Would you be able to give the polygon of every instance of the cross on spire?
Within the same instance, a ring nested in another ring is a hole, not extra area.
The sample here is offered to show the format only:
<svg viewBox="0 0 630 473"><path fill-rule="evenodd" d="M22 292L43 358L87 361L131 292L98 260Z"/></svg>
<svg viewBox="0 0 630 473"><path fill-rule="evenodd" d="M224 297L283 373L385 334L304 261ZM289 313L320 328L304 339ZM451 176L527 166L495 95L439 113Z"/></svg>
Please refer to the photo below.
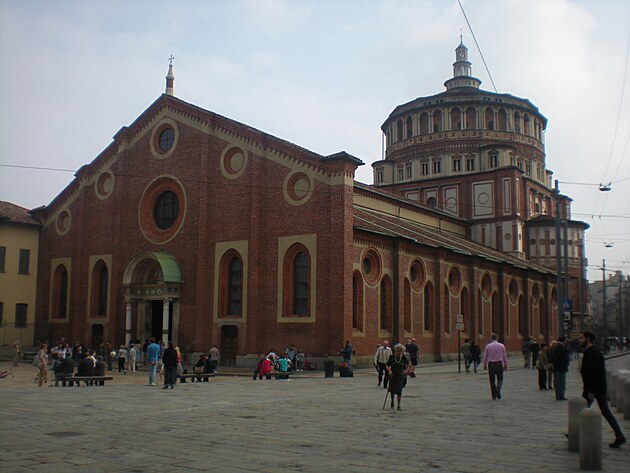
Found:
<svg viewBox="0 0 630 473"><path fill-rule="evenodd" d="M169 58L169 65L172 65L174 58L175 57L171 54Z"/></svg>

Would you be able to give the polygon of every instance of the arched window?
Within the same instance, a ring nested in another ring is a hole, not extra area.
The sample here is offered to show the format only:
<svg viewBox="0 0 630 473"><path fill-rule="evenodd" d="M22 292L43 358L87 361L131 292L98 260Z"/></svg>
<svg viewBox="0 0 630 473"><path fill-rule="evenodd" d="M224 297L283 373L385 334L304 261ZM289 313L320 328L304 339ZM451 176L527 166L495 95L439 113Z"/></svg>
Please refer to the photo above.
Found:
<svg viewBox="0 0 630 473"><path fill-rule="evenodd" d="M500 325L501 314L497 292L495 291L492 296L492 315L491 319L492 323L492 332L498 335L502 335L500 333L501 323Z"/></svg>
<svg viewBox="0 0 630 473"><path fill-rule="evenodd" d="M514 115L514 132L517 133L521 134L521 116L519 112L515 112Z"/></svg>
<svg viewBox="0 0 630 473"><path fill-rule="evenodd" d="M527 328L526 319L526 309L523 296L521 295L518 299L518 327L519 335L524 336L527 331L526 326Z"/></svg>
<svg viewBox="0 0 630 473"><path fill-rule="evenodd" d="M450 115L450 120L451 124L450 129L453 130L458 130L462 129L461 116L461 110L456 107L451 110Z"/></svg>
<svg viewBox="0 0 630 473"><path fill-rule="evenodd" d="M310 268L311 264L309 251L302 244L296 243L287 251L284 261L284 279L283 297L284 307L283 309L285 317L306 317L310 316Z"/></svg>
<svg viewBox="0 0 630 473"><path fill-rule="evenodd" d="M68 273L64 265L60 265L55 269L53 291L53 317L56 318L66 319L68 314L67 312L68 302Z"/></svg>
<svg viewBox="0 0 630 473"><path fill-rule="evenodd" d="M400 118L397 122L397 141L401 141L403 138L403 122Z"/></svg>
<svg viewBox="0 0 630 473"><path fill-rule="evenodd" d="M235 317L242 317L243 313L243 262L239 253L235 250L229 250L223 256L220 262L219 299L220 317L230 316Z"/></svg>
<svg viewBox="0 0 630 473"><path fill-rule="evenodd" d="M363 331L363 279L359 271L355 271L353 275L353 310L352 327L357 330L361 332Z"/></svg>
<svg viewBox="0 0 630 473"><path fill-rule="evenodd" d="M506 111L502 108L498 110L498 125L497 129L503 131L507 131L507 115Z"/></svg>
<svg viewBox="0 0 630 473"><path fill-rule="evenodd" d="M424 292L423 317L424 315L424 330L429 331L433 331L434 311L434 296L432 284L428 281L425 285Z"/></svg>
<svg viewBox="0 0 630 473"><path fill-rule="evenodd" d="M437 206L437 199L434 197L429 197L427 200L427 205L431 208L436 208Z"/></svg>
<svg viewBox="0 0 630 473"><path fill-rule="evenodd" d="M109 277L108 268L103 260L99 260L93 267L91 279L91 298L90 315L93 316L103 317L107 316L108 295Z"/></svg>
<svg viewBox="0 0 630 473"><path fill-rule="evenodd" d="M392 298L391 281L388 276L384 276L380 285L380 330L391 330L392 320Z"/></svg>
<svg viewBox="0 0 630 473"><path fill-rule="evenodd" d="M528 115L526 114L525 114L523 119L524 121L524 133L525 135L529 135L531 134L530 127L530 119Z"/></svg>
<svg viewBox="0 0 630 473"><path fill-rule="evenodd" d="M494 111L492 107L489 107L485 109L485 128L489 130L494 130Z"/></svg>
<svg viewBox="0 0 630 473"><path fill-rule="evenodd" d="M428 134L429 132L429 118L428 113L424 112L420 115L419 124L420 134Z"/></svg>
<svg viewBox="0 0 630 473"><path fill-rule="evenodd" d="M403 319L404 331L411 333L412 329L411 316L411 287L409 279L405 278L404 283L404 310Z"/></svg>
<svg viewBox="0 0 630 473"><path fill-rule="evenodd" d="M477 123L476 112L475 108L469 106L466 110L466 128L469 129L476 129L477 127Z"/></svg>
<svg viewBox="0 0 630 473"><path fill-rule="evenodd" d="M407 138L411 138L413 134L413 131L412 120L411 116L408 116L406 120L406 136Z"/></svg>
<svg viewBox="0 0 630 473"><path fill-rule="evenodd" d="M469 334L474 334L472 324L473 322L470 311L470 302L469 293L466 287L463 287L461 293L460 297L461 309L461 313L463 317L464 325L464 331Z"/></svg>
<svg viewBox="0 0 630 473"><path fill-rule="evenodd" d="M440 110L435 110L433 113L433 132L439 132L443 130L444 129L443 124L443 120L442 111Z"/></svg>

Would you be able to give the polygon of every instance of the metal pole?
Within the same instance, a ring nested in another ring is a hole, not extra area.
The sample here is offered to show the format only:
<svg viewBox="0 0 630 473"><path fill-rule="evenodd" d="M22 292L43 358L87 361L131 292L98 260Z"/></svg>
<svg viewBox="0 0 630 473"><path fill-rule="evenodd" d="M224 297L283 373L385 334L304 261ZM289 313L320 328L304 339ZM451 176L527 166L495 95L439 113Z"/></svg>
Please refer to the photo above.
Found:
<svg viewBox="0 0 630 473"><path fill-rule="evenodd" d="M608 336L607 321L607 295L606 288L607 290L606 283L606 270L605 259L603 259L603 268L602 266L603 274L603 331L602 336Z"/></svg>
<svg viewBox="0 0 630 473"><path fill-rule="evenodd" d="M564 295L562 275L562 267L560 243L561 239L561 219L560 204L559 181L555 179L555 187L554 191L555 201L555 215L556 237L556 269L557 291L558 296L557 307L558 337L564 334L563 305L564 299Z"/></svg>
<svg viewBox="0 0 630 473"><path fill-rule="evenodd" d="M621 269L619 272L619 283L618 294L619 298L618 303L617 328L617 336L621 338L623 334L622 327L622 287L623 277Z"/></svg>
<svg viewBox="0 0 630 473"><path fill-rule="evenodd" d="M564 260L563 283L563 289L564 299L570 299L570 292L569 285L570 281L568 265L569 258L568 257L568 219L566 218L562 220L563 226L563 240ZM572 312L569 320L572 321Z"/></svg>
<svg viewBox="0 0 630 473"><path fill-rule="evenodd" d="M461 373L461 330L458 329L458 373Z"/></svg>

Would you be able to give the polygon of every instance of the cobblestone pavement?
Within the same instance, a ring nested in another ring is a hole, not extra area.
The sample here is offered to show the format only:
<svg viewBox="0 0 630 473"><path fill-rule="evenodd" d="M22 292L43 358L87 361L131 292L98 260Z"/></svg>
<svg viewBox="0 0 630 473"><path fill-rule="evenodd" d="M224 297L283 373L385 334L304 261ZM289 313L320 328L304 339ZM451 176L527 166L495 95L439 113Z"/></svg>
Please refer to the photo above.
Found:
<svg viewBox="0 0 630 473"><path fill-rule="evenodd" d="M0 436L0 471L111 472L209 471L225 473L248 472L361 472L406 471L429 472L524 472L528 471L573 472L579 469L579 454L568 452L566 439L568 403L554 400L553 391L538 391L536 370L524 370L516 359L510 360L514 368L507 372L502 401L491 401L487 375L458 373L456 364L438 364L422 367L404 391L402 412L382 409L385 391L377 386L374 371L357 371L354 378L324 379L322 372L313 372L288 380L255 381L243 376L220 376L207 383L187 383L170 390L146 386L146 373L125 376L116 374L113 382L103 387L37 388L33 381L36 369L26 364L14 370L15 377L0 380L0 411L3 415ZM617 451L606 447L613 437L610 427L603 421L603 463L605 472L627 472L630 464L630 444ZM568 376L569 396L579 395L582 389L575 361ZM608 360L610 367L630 369L630 355ZM617 412L626 435L630 434L630 422ZM7 370L9 363L1 363L0 368Z"/></svg>

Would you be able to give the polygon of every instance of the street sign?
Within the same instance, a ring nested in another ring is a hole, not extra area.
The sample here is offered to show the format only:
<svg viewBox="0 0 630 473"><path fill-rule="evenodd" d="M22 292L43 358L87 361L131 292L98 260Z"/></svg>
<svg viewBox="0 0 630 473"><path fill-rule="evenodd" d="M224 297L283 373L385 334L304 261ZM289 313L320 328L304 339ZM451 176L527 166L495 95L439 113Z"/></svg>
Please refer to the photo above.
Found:
<svg viewBox="0 0 630 473"><path fill-rule="evenodd" d="M569 311L564 311L563 314L564 321L570 321L571 317L571 312Z"/></svg>
<svg viewBox="0 0 630 473"><path fill-rule="evenodd" d="M563 311L572 311L573 309L573 303L572 299L564 299L562 306Z"/></svg>
<svg viewBox="0 0 630 473"><path fill-rule="evenodd" d="M456 325L456 330L461 331L465 330L464 329L464 323L462 322L457 322Z"/></svg>
<svg viewBox="0 0 630 473"><path fill-rule="evenodd" d="M463 316L462 314L458 314L457 316L456 314L456 323L463 323L464 319L463 321Z"/></svg>

